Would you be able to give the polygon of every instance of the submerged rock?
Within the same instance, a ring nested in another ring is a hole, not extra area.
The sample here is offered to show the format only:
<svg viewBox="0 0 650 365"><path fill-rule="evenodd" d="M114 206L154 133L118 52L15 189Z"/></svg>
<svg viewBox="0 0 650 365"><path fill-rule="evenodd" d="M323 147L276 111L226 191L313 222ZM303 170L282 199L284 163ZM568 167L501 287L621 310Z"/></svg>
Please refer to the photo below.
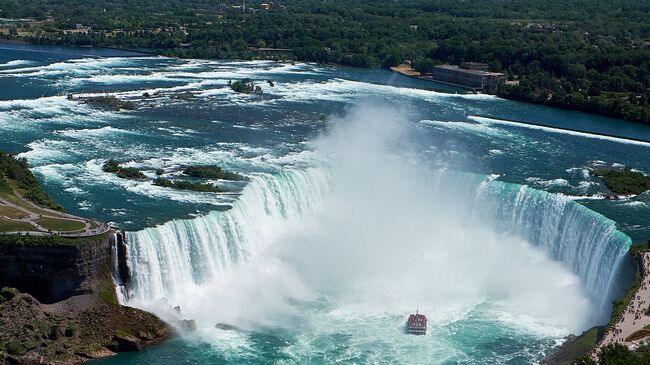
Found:
<svg viewBox="0 0 650 365"><path fill-rule="evenodd" d="M107 347L110 351L117 352L127 352L140 351L142 348L142 344L139 339L135 337L125 333L117 332L113 338L111 343Z"/></svg>
<svg viewBox="0 0 650 365"><path fill-rule="evenodd" d="M192 332L197 330L197 325L195 320L193 319L188 319L190 320L185 319L180 321L181 328L186 331Z"/></svg>
<svg viewBox="0 0 650 365"><path fill-rule="evenodd" d="M234 325L229 324L225 323L217 323L215 326L215 328L228 331L242 331L242 329Z"/></svg>

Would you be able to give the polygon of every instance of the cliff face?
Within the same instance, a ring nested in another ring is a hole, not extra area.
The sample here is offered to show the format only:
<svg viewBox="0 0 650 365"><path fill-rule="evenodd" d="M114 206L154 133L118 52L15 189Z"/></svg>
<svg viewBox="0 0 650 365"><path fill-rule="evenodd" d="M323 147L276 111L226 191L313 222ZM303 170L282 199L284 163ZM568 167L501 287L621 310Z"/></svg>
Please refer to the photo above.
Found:
<svg viewBox="0 0 650 365"><path fill-rule="evenodd" d="M46 246L18 245L0 245L0 287L9 286L30 294L42 303L54 303L78 295L95 293L100 280L110 276L112 258L111 249L113 242L113 234L98 236L96 240L77 245L50 245Z"/></svg>

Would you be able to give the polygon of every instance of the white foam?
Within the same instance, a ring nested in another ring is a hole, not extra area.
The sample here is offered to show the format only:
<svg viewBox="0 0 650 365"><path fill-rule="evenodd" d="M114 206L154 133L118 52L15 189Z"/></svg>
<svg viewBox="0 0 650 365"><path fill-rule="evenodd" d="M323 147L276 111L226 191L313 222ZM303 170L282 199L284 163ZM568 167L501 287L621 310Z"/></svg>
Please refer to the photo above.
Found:
<svg viewBox="0 0 650 365"><path fill-rule="evenodd" d="M79 129L73 129L59 130L54 132L54 133L71 138L82 139L102 137L109 137L111 136L129 134L134 135L141 134L135 131L133 131L120 129L109 126L99 128Z"/></svg>
<svg viewBox="0 0 650 365"><path fill-rule="evenodd" d="M499 124L543 131L548 132L596 139L605 140L619 143L632 144L646 147L650 147L650 142L637 141L628 139L621 137L604 136L587 132L572 131L558 128L517 122L498 119L475 116L469 116L468 118L482 123L491 124Z"/></svg>
<svg viewBox="0 0 650 365"><path fill-rule="evenodd" d="M7 68L11 67L20 66L30 65L35 63L35 61L29 60L13 60L0 64L0 68Z"/></svg>
<svg viewBox="0 0 650 365"><path fill-rule="evenodd" d="M559 178L546 180L538 177L529 177L525 180L539 186L546 187L569 186L570 186L569 182L565 179Z"/></svg>
<svg viewBox="0 0 650 365"><path fill-rule="evenodd" d="M445 128L454 130L467 132L474 133L484 134L495 137L511 137L512 134L504 130L480 123L469 122L453 121L422 120L420 123L426 125Z"/></svg>

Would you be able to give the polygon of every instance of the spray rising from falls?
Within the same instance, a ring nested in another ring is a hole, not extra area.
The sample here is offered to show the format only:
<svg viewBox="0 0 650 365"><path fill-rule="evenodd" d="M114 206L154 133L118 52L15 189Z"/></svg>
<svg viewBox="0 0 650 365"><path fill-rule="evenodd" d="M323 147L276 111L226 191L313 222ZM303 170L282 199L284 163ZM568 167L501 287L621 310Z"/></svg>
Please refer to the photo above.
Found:
<svg viewBox="0 0 650 365"><path fill-rule="evenodd" d="M562 196L549 193L479 175L442 170L434 171L409 157L409 129L400 116L376 107L358 109L342 120L333 121L331 132L314 143L315 150L327 158L328 163L315 162L313 168L255 176L231 210L188 220L175 220L154 228L128 233L129 262L133 276L129 304L149 308L163 297L171 305L180 304L189 315L210 327L221 321L248 324L282 325L296 314L295 302L325 299L333 309L357 303L364 308L380 305L388 312L399 313L417 306L434 312L451 303L495 303L509 311L531 316L573 332L584 328L606 312L621 261L630 244L629 238L616 230L614 222ZM152 308L164 316L164 309Z"/></svg>

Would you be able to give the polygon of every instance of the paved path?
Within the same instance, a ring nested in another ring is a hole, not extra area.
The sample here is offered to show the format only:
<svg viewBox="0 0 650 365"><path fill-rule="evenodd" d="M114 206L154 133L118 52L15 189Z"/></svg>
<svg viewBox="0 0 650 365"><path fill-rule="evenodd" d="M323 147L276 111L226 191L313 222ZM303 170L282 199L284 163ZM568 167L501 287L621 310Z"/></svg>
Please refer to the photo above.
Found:
<svg viewBox="0 0 650 365"><path fill-rule="evenodd" d="M641 267L642 279L639 288L635 293L625 310L623 314L604 336L592 354L592 358L603 346L617 342L634 349L641 339L633 340L628 337L646 326L650 325L650 250L645 250L640 252L642 260L642 269Z"/></svg>
<svg viewBox="0 0 650 365"><path fill-rule="evenodd" d="M105 233L111 229L107 224L102 223L65 213L46 208L41 207L24 198L20 193L14 191L17 198L38 210L50 214L37 214L22 206L13 203L0 197L0 204L7 206L25 213L27 217L21 218L15 218L3 217L11 221L28 223L33 226L36 230L24 231L18 231L4 232L4 234L18 234L25 235L48 236L77 237L84 237L98 235ZM48 218L69 220L78 222L84 224L84 228L74 231L52 231L38 224L39 218ZM95 223L95 228L92 228L92 223Z"/></svg>

